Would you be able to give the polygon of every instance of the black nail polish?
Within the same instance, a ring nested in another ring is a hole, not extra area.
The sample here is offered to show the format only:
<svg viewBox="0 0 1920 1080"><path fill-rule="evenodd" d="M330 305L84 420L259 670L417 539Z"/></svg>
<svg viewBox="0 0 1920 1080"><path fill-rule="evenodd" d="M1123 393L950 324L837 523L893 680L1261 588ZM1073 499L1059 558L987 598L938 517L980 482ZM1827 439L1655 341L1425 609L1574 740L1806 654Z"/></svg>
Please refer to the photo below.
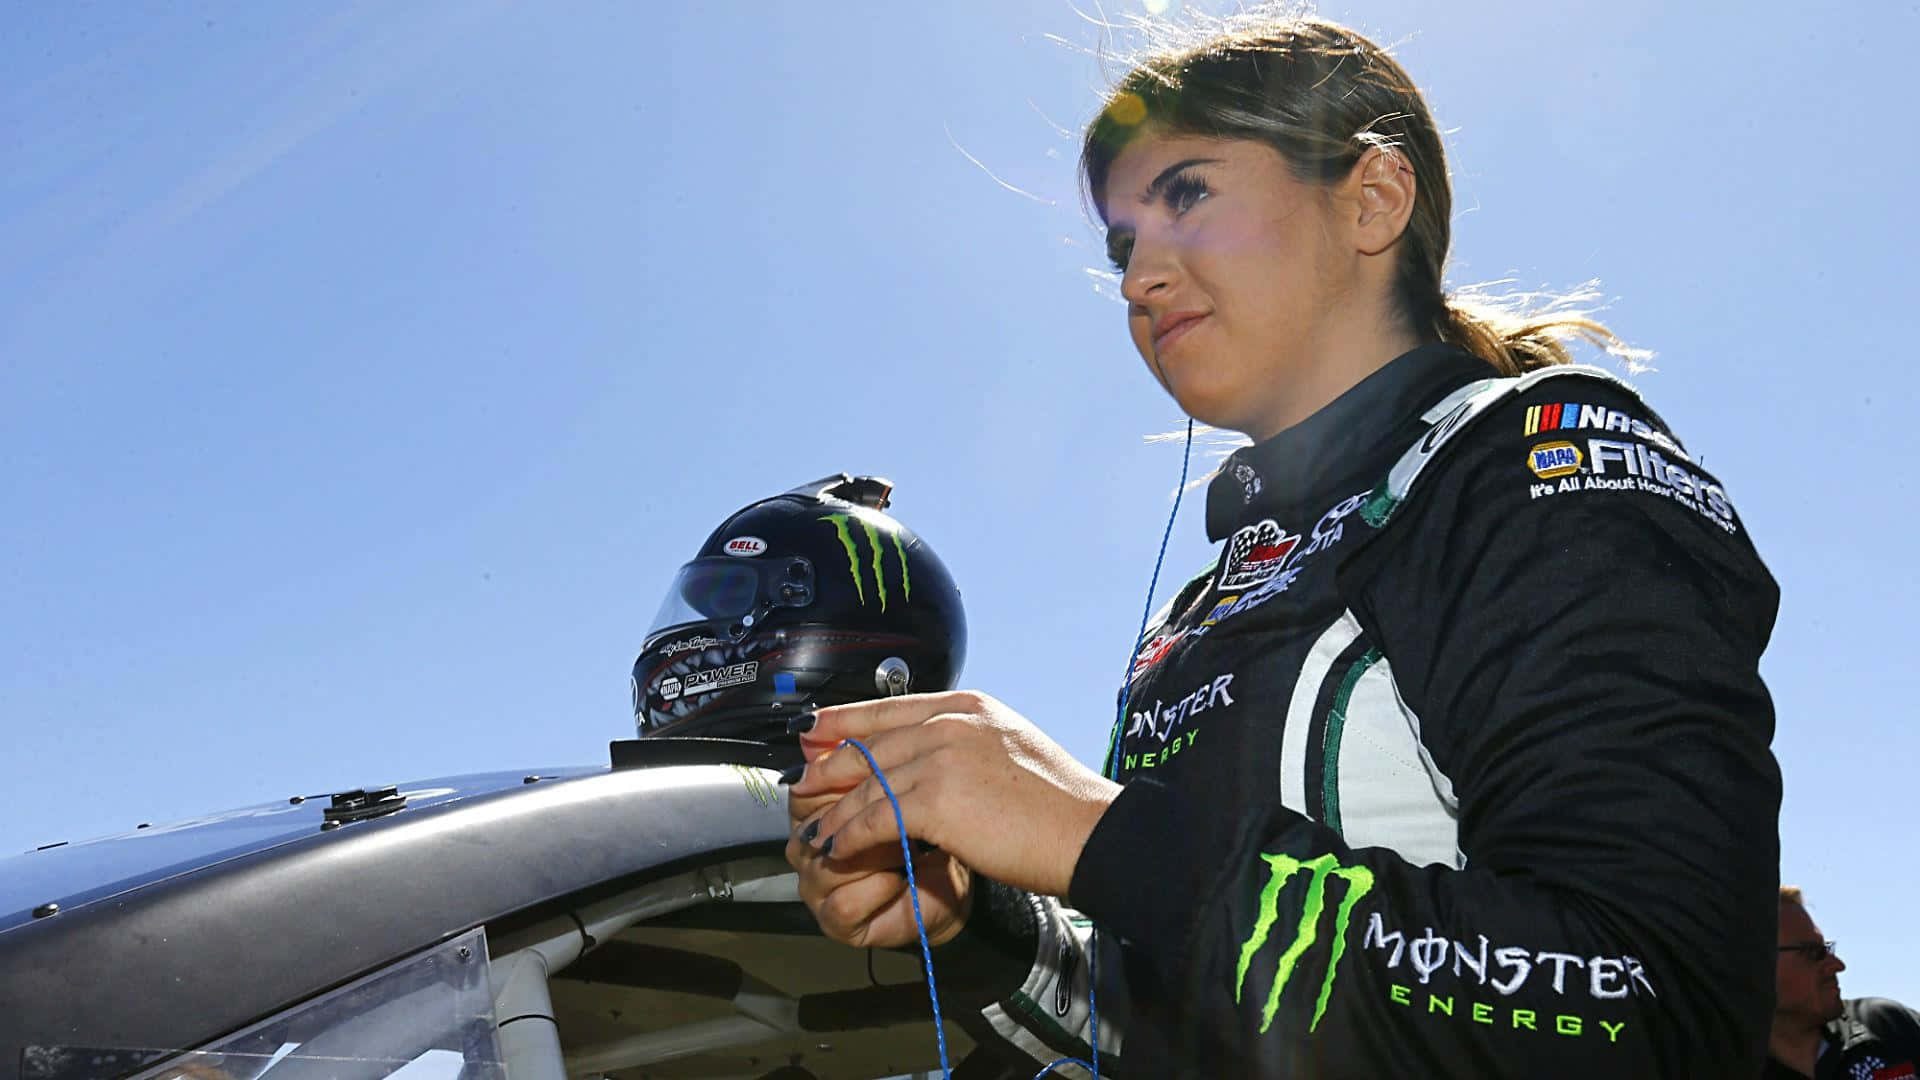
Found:
<svg viewBox="0 0 1920 1080"><path fill-rule="evenodd" d="M806 764L802 763L791 767L781 772L778 778L778 783L782 785L791 785L798 782L804 774L806 769Z"/></svg>
<svg viewBox="0 0 1920 1080"><path fill-rule="evenodd" d="M809 708L787 721L787 730L789 734L799 734L810 732L814 727L817 721L817 715L810 706Z"/></svg>
<svg viewBox="0 0 1920 1080"><path fill-rule="evenodd" d="M820 849L822 856L831 856L836 837L830 836L825 840Z"/></svg>
<svg viewBox="0 0 1920 1080"><path fill-rule="evenodd" d="M801 833L801 842L810 845L817 835L819 830L819 821L815 820L807 824L803 829Z"/></svg>

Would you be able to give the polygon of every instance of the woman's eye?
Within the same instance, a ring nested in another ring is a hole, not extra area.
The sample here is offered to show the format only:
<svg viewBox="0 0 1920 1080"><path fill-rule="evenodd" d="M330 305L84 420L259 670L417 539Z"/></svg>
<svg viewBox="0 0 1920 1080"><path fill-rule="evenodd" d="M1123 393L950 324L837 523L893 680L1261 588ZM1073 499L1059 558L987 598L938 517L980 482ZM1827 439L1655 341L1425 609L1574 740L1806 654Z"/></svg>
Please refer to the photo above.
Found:
<svg viewBox="0 0 1920 1080"><path fill-rule="evenodd" d="M1126 271L1134 245L1133 237L1129 234L1117 234L1109 237L1107 244L1107 254L1114 271L1122 274Z"/></svg>
<svg viewBox="0 0 1920 1080"><path fill-rule="evenodd" d="M1176 214L1183 214L1199 202L1209 196L1210 192L1204 180L1195 175L1188 173L1179 175L1168 182L1163 192L1163 201Z"/></svg>

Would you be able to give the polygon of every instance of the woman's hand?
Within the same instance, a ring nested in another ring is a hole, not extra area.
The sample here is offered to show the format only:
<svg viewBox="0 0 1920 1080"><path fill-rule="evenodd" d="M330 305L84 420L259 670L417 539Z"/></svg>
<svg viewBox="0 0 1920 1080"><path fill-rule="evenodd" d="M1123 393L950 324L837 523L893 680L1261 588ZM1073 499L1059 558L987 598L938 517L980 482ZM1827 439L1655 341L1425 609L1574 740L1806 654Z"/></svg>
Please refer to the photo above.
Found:
<svg viewBox="0 0 1920 1080"><path fill-rule="evenodd" d="M799 894L828 938L857 947L893 947L917 943L916 928L898 841L854 857L824 857L802 840L801 822L835 800L833 795L809 799L791 798L790 807L796 827L786 849L786 858L799 872ZM952 939L964 926L971 908L972 876L968 868L944 851L929 849L915 854L914 867L922 914L929 943L936 946Z"/></svg>
<svg viewBox="0 0 1920 1080"><path fill-rule="evenodd" d="M902 697L821 709L802 739L810 764L790 790L790 812L801 826L788 847L789 860L801 871L802 895L831 937L863 928L874 934L904 907L911 941L911 912L896 870L900 863L899 834L891 806L861 753L842 741L856 737L869 748L899 801L908 834L939 849L916 856L915 869L936 871L922 882L923 907L954 899L954 909L941 911L943 939L959 931L970 899L968 868L1032 892L1063 896L1085 841L1120 788L1084 766L1014 711L985 694L963 691ZM899 884L889 889L873 875L891 873ZM927 914L931 941L936 914Z"/></svg>

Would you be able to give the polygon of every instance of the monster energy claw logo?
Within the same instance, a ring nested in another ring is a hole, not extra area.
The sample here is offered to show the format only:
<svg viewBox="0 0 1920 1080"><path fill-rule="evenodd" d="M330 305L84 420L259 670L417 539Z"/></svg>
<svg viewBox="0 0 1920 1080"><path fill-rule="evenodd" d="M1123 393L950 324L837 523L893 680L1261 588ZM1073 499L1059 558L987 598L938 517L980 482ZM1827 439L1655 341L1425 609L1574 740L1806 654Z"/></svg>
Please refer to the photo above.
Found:
<svg viewBox="0 0 1920 1080"><path fill-rule="evenodd" d="M879 532L871 522L844 514L829 514L818 519L832 524L848 558L850 571L861 605L866 607L867 601L864 585L864 573L860 557L860 546L849 525L856 521L864 532L871 551L871 567L876 584L876 593L881 610L885 612L889 600ZM898 532L892 534L892 546L897 557L902 578L902 600L911 601L911 582L906 555Z"/></svg>
<svg viewBox="0 0 1920 1080"><path fill-rule="evenodd" d="M761 770L753 767L735 764L732 767L742 781L748 793L762 806L770 805L778 799L777 791Z"/></svg>
<svg viewBox="0 0 1920 1080"><path fill-rule="evenodd" d="M1240 1002L1251 961L1265 944L1278 914L1278 897L1284 884L1302 869L1311 872L1295 937L1279 958L1272 986L1264 1007L1260 1032L1265 1033L1273 1022L1283 992L1298 960L1316 942L1319 920L1325 905L1325 885L1327 877L1337 877L1346 885L1336 910L1331 945L1324 978L1309 1030L1313 1032L1327 1007L1345 948L1353 908L1373 887L1373 874L1366 866L1342 867L1330 853L1303 862L1285 854L1261 854L1271 874L1260 896L1258 918L1240 953L1234 999Z"/></svg>

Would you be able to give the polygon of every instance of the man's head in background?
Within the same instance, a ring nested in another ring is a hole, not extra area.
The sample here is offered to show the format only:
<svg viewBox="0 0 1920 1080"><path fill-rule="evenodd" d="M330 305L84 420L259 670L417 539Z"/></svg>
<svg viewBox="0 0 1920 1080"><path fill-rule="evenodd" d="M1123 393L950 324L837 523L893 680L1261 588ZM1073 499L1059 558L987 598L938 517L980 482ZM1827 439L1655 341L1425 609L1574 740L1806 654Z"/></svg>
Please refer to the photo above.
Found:
<svg viewBox="0 0 1920 1080"><path fill-rule="evenodd" d="M1846 968L1806 910L1802 892L1798 887L1782 886L1780 890L1776 974L1776 1022L1786 1021L1797 1026L1816 1027L1841 1016L1842 1004L1837 975Z"/></svg>

